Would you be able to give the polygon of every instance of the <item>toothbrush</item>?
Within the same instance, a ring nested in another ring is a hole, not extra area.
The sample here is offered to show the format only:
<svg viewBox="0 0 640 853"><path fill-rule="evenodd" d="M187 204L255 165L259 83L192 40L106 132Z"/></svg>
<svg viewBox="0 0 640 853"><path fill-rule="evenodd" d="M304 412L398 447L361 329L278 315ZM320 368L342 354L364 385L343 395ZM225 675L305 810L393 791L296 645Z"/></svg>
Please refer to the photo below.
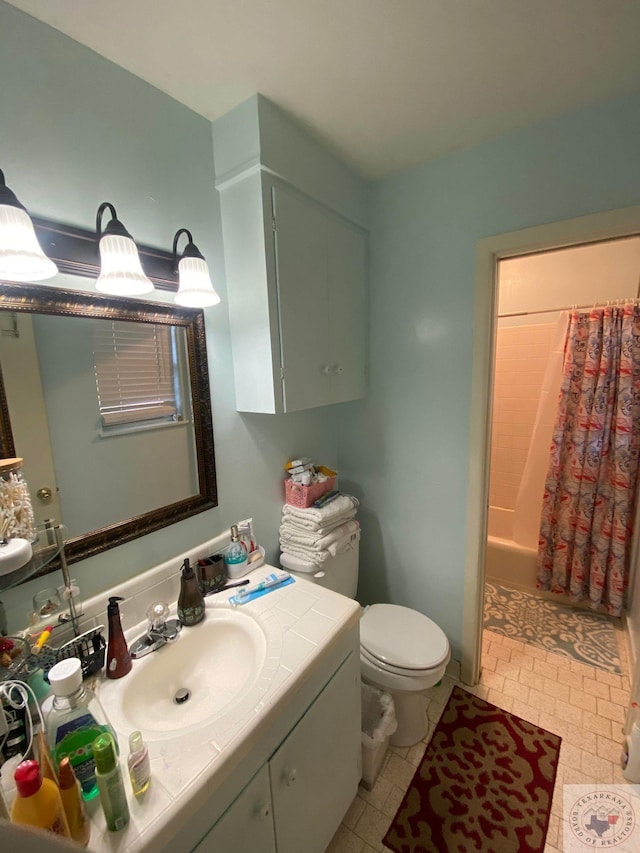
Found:
<svg viewBox="0 0 640 853"><path fill-rule="evenodd" d="M206 597L210 595L226 591L228 589L232 588L246 585L250 583L249 579L245 579L233 583L229 583L223 586L217 587L209 590L203 593L203 596Z"/></svg>
<svg viewBox="0 0 640 853"><path fill-rule="evenodd" d="M255 593L278 586L290 578L290 574L286 572L276 576L269 577L255 585L238 590L236 596L239 600L254 593Z"/></svg>

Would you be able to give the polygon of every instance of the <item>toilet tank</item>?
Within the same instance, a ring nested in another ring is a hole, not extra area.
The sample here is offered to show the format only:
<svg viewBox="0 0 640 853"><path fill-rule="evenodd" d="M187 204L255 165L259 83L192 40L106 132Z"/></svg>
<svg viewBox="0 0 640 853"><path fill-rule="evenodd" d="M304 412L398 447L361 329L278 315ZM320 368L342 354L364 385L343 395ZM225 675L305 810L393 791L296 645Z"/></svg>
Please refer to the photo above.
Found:
<svg viewBox="0 0 640 853"><path fill-rule="evenodd" d="M285 567L290 574L300 577L346 596L355 600L357 591L359 560L359 538L354 541L348 550L332 558L328 559L312 572L297 572Z"/></svg>

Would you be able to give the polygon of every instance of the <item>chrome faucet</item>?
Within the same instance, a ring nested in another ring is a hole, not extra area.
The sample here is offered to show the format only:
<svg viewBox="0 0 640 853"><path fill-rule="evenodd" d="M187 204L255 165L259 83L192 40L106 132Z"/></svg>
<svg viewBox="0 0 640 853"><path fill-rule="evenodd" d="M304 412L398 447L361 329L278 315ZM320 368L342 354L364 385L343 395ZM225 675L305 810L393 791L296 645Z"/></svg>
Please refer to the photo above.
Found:
<svg viewBox="0 0 640 853"><path fill-rule="evenodd" d="M132 643L129 650L133 659L140 658L160 648L165 645L176 641L182 626L178 619L166 620L170 610L165 602L158 602L151 605L146 612L149 623L147 632Z"/></svg>

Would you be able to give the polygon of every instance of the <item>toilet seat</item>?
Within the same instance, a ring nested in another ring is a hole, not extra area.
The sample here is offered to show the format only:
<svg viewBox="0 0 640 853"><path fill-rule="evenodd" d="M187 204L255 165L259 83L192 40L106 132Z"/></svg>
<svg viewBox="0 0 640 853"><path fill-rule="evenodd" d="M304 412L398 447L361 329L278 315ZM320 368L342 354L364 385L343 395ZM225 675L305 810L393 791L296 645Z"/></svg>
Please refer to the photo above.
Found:
<svg viewBox="0 0 640 853"><path fill-rule="evenodd" d="M376 604L369 607L362 616L360 622L361 656L377 667L402 676L420 676L447 663L450 658L450 648L447 638L442 629L426 616L410 608L389 604Z"/></svg>
<svg viewBox="0 0 640 853"><path fill-rule="evenodd" d="M383 671L406 677L418 677L425 676L438 668L438 666L423 669L407 668L399 667L383 661L370 654L362 645L360 648L360 657L361 661L366 661Z"/></svg>

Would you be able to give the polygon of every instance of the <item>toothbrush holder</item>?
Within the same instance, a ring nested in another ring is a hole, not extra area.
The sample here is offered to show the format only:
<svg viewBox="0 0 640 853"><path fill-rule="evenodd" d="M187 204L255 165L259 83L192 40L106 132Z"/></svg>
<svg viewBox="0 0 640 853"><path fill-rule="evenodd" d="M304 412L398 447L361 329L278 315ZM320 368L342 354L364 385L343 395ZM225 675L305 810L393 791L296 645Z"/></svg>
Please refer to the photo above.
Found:
<svg viewBox="0 0 640 853"><path fill-rule="evenodd" d="M203 594L222 588L225 584L227 579L224 556L220 554L216 554L209 557L198 560L197 565L199 586Z"/></svg>

